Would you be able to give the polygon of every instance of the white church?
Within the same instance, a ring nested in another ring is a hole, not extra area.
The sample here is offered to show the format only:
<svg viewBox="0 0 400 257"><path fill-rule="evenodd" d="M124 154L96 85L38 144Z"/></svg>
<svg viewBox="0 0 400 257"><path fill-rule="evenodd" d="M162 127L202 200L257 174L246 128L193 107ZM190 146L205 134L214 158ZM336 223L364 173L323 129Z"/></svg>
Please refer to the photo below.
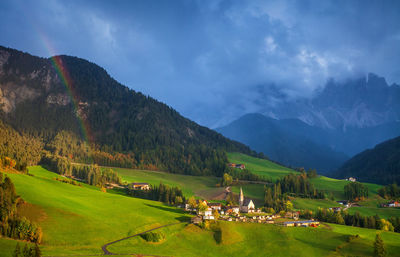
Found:
<svg viewBox="0 0 400 257"><path fill-rule="evenodd" d="M250 199L246 199L245 200L244 195L241 187L240 189L239 200L239 204L240 212L247 213L251 213L255 211L255 206L252 200Z"/></svg>

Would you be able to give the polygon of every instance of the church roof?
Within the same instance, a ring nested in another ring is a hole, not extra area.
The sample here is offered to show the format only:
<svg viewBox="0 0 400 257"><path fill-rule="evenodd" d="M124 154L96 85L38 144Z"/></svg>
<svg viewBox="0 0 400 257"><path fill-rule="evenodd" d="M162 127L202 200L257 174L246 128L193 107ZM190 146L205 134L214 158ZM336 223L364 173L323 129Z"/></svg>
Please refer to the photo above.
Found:
<svg viewBox="0 0 400 257"><path fill-rule="evenodd" d="M254 204L252 200L250 199L245 199L243 203L243 205L248 206L250 203L251 202Z"/></svg>

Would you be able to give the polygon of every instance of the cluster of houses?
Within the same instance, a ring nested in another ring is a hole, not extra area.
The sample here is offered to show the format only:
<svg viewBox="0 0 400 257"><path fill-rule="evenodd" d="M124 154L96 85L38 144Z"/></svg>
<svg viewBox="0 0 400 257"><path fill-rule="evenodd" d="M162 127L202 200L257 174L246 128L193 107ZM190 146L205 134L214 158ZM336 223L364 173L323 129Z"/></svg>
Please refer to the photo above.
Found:
<svg viewBox="0 0 400 257"><path fill-rule="evenodd" d="M129 185L129 189L136 190L150 190L150 185L147 183L132 183L130 184Z"/></svg>
<svg viewBox="0 0 400 257"><path fill-rule="evenodd" d="M196 212L198 215L192 218L192 223L198 224L206 220L216 220L215 213L216 211L219 215L219 219L229 221L244 222L257 223L274 224L276 219L281 218L280 214L268 215L261 215L261 209L256 209L254 203L251 199L245 199L242 188L240 188L239 199L239 205L225 206L218 202L209 202L205 200L196 200L196 205L199 207L193 208L188 202L183 206L185 211ZM312 220L302 221L298 221L299 216L299 212L287 212L284 218L289 219L295 219L293 221L282 222L278 224L289 227L292 226L315 227L319 225L319 222ZM134 190L150 190L150 185L147 183L131 183L128 187ZM251 213L251 216L242 216L241 213ZM198 210L200 205L206 206L206 209Z"/></svg>
<svg viewBox="0 0 400 257"><path fill-rule="evenodd" d="M314 227L318 227L320 223L318 221L312 220L306 220L304 221L291 221L283 222L283 224L281 225L288 227L310 227L308 226Z"/></svg>
<svg viewBox="0 0 400 257"><path fill-rule="evenodd" d="M400 202L396 201L390 201L390 202L385 204L381 204L381 207L400 207Z"/></svg>
<svg viewBox="0 0 400 257"><path fill-rule="evenodd" d="M245 169L245 165L244 164L240 164L230 163L227 165L232 168Z"/></svg>
<svg viewBox="0 0 400 257"><path fill-rule="evenodd" d="M352 177L347 178L345 180L347 181L356 182L356 178Z"/></svg>
<svg viewBox="0 0 400 257"><path fill-rule="evenodd" d="M192 208L187 202L185 205L185 210L192 212L197 212L198 216L203 220L214 220L215 218L213 212L217 211L221 215L225 215L227 218L227 215L239 216L240 213L256 213L254 212L260 213L262 209L256 209L254 203L251 199L245 199L242 188L240 188L239 200L239 204L237 207L236 205L232 206L227 206L223 207L221 203L210 203L205 200L197 200L197 207L201 204L206 205L208 209L201 211L196 208Z"/></svg>

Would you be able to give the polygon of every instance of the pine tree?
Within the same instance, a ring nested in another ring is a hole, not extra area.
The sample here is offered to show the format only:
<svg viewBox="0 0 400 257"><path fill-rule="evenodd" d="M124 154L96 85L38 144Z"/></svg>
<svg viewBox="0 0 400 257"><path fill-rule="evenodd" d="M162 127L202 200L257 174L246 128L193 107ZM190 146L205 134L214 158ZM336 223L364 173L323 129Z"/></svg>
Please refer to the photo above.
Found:
<svg viewBox="0 0 400 257"><path fill-rule="evenodd" d="M30 255L30 249L29 249L27 244L25 244L23 251L23 256L25 257L29 257Z"/></svg>
<svg viewBox="0 0 400 257"><path fill-rule="evenodd" d="M34 256L37 257L41 257L41 251L38 245L39 244L35 244L34 252Z"/></svg>
<svg viewBox="0 0 400 257"><path fill-rule="evenodd" d="M379 233L378 235L377 233L376 238L374 244L374 256L377 257L382 257L386 256L386 250L382 239Z"/></svg>
<svg viewBox="0 0 400 257"><path fill-rule="evenodd" d="M16 247L14 252L13 257L21 257L21 252L19 242L17 242Z"/></svg>

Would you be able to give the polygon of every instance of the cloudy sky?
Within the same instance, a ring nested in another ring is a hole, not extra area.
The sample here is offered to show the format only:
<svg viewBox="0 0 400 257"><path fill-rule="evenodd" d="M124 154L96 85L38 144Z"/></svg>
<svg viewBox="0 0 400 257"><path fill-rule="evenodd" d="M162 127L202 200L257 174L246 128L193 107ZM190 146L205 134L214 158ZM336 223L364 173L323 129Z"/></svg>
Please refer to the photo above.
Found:
<svg viewBox="0 0 400 257"><path fill-rule="evenodd" d="M140 91L172 106L182 114L204 125L214 127L222 125L246 113L256 112L266 105L274 103L267 93L272 86L292 98L309 96L317 89L323 87L326 80L331 77L339 80L372 72L385 77L389 83L400 83L400 1L335 0L331 1L275 1L173 0L115 1L12 0L0 2L0 45L14 48L44 57L59 54L66 54L87 59L102 66L117 80L135 90Z"/></svg>

